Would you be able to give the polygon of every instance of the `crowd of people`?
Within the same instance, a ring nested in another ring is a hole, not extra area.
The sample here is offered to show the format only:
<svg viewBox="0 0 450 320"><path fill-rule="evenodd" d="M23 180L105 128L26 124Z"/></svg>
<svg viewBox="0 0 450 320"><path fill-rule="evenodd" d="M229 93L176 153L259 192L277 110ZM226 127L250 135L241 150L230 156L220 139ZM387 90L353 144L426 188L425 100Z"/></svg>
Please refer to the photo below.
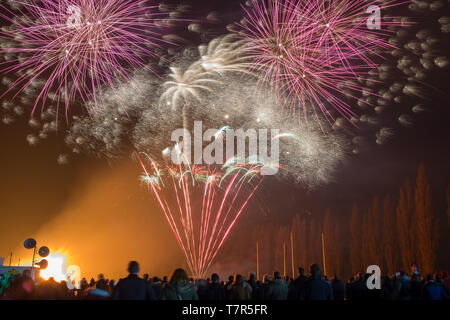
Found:
<svg viewBox="0 0 450 320"><path fill-rule="evenodd" d="M418 270L414 268L411 274L401 270L392 277L387 276L382 277L381 289L369 289L367 282L369 274L360 273L349 280L345 283L337 276L330 280L321 274L321 270L317 264L313 264L307 276L303 268L299 268L297 277L293 280L287 276L281 276L280 272L274 272L272 276L264 275L262 281L257 280L255 273L250 273L247 278L239 274L228 277L227 281L222 281L218 274L212 274L211 278L194 280L188 277L186 271L182 269L176 269L170 277L150 277L145 273L141 279L139 264L135 261L131 261L128 266L128 276L117 281L105 279L103 274L98 275L98 280L92 279L88 282L84 277L80 282L78 289L71 280L58 282L51 278L45 281L36 282L32 279L30 271L25 270L22 275L0 276L0 299L13 300L27 300L31 299L46 300L69 300L76 299L99 300L192 300L215 301L238 301L301 300L306 301L319 300L356 301L379 300L450 300L450 278L446 272L441 272L434 275L421 276Z"/></svg>

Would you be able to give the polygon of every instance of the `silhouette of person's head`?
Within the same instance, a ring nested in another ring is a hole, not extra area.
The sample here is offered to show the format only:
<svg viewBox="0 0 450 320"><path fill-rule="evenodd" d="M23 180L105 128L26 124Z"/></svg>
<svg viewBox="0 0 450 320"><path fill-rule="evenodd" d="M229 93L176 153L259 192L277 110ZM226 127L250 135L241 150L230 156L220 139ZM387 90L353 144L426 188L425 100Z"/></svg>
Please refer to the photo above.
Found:
<svg viewBox="0 0 450 320"><path fill-rule="evenodd" d="M304 268L303 267L299 267L298 271L300 276L304 276Z"/></svg>
<svg viewBox="0 0 450 320"><path fill-rule="evenodd" d="M318 265L316 264L312 264L310 268L310 271L311 275L320 275L320 269Z"/></svg>
<svg viewBox="0 0 450 320"><path fill-rule="evenodd" d="M218 274L214 273L213 275L212 273L211 280L212 278L212 283L219 283L220 279Z"/></svg>
<svg viewBox="0 0 450 320"><path fill-rule="evenodd" d="M147 282L149 278L149 275L148 274L144 274L143 277Z"/></svg>
<svg viewBox="0 0 450 320"><path fill-rule="evenodd" d="M128 269L129 274L138 275L140 271L138 262L134 261L130 261L128 267L127 271Z"/></svg>
<svg viewBox="0 0 450 320"><path fill-rule="evenodd" d="M279 271L275 271L273 275L274 279L281 279L281 276Z"/></svg>
<svg viewBox="0 0 450 320"><path fill-rule="evenodd" d="M188 279L186 271L184 269L178 268L180 269L176 269L170 277L169 282L171 284L176 284L183 281L187 281Z"/></svg>

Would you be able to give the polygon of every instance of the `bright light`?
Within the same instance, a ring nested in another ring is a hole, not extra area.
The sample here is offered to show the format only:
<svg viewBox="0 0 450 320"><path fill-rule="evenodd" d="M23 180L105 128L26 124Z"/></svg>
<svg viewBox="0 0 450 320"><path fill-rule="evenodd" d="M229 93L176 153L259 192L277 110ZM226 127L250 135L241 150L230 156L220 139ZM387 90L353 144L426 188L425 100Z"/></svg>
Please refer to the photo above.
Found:
<svg viewBox="0 0 450 320"><path fill-rule="evenodd" d="M59 282L67 279L64 271L65 269L66 259L65 255L59 254L50 254L49 256L45 258L48 262L48 267L44 270L40 270L40 275L43 279L47 280L51 277L53 277L55 281Z"/></svg>

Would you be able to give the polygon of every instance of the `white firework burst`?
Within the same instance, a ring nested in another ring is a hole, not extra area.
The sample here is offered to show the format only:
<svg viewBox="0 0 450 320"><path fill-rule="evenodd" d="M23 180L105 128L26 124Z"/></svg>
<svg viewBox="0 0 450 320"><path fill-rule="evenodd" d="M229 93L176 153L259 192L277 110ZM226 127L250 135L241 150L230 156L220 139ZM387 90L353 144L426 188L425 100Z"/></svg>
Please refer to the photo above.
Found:
<svg viewBox="0 0 450 320"><path fill-rule="evenodd" d="M164 91L161 97L160 101L175 110L187 103L194 101L201 101L201 92L211 92L212 90L211 85L218 84L220 81L210 78L211 74L208 72L198 70L198 68L190 68L183 72L179 67L170 67L171 72L169 75L170 80L166 81L163 85Z"/></svg>

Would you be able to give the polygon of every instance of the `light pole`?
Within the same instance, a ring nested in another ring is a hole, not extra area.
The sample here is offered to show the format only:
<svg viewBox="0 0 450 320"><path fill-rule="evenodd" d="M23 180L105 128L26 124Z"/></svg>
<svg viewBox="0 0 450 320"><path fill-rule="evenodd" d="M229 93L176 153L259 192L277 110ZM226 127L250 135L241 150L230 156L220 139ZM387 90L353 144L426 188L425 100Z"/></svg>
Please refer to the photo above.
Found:
<svg viewBox="0 0 450 320"><path fill-rule="evenodd" d="M32 238L29 238L24 241L24 247L27 249L33 249L33 255L31 269L31 274L34 280L35 280L34 268L36 255L37 248L37 244L36 240ZM48 256L50 251L49 251L48 247L44 246L42 246L41 248L40 246L38 253L40 257L44 258ZM46 260L44 264L48 262ZM45 259L41 261L42 263Z"/></svg>

